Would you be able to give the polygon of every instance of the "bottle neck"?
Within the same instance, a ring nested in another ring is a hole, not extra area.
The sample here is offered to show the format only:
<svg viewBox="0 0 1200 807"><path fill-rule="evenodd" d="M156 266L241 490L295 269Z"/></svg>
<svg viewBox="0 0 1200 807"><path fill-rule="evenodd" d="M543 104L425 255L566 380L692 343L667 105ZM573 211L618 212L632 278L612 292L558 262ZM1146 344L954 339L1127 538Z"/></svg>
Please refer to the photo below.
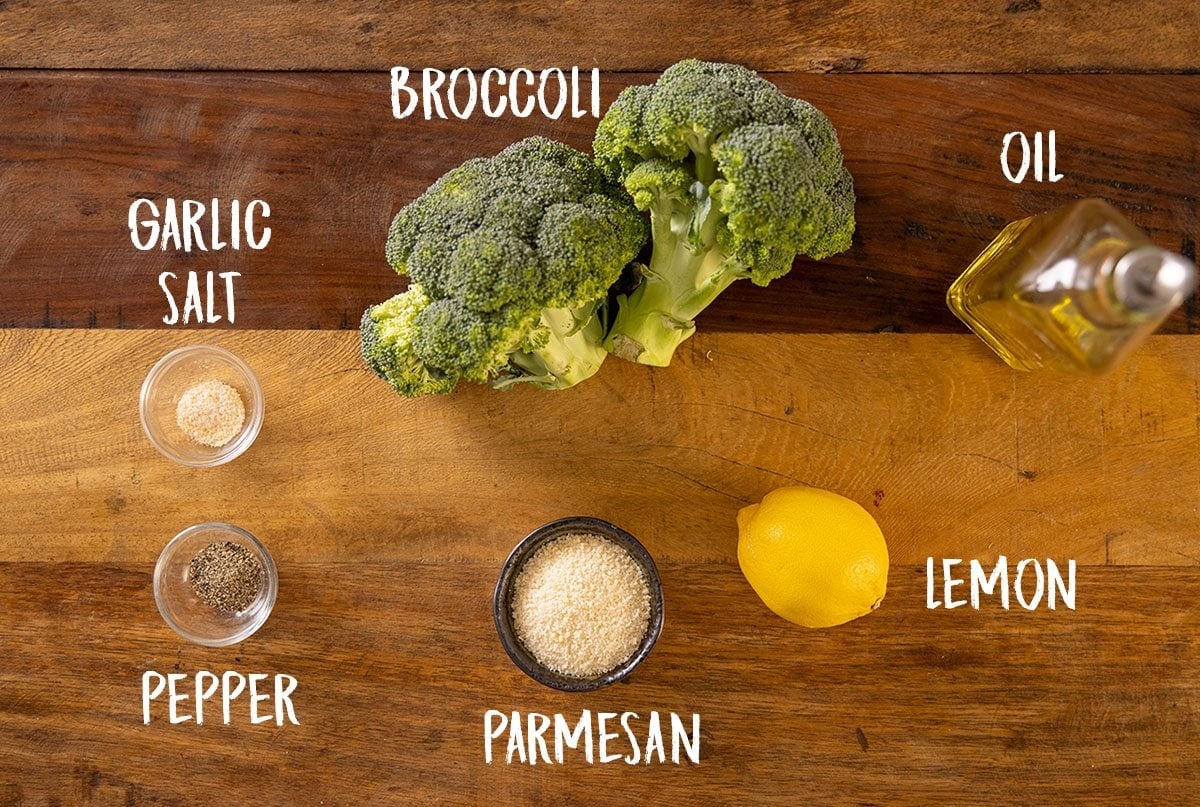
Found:
<svg viewBox="0 0 1200 807"><path fill-rule="evenodd" d="M1165 317L1195 291L1197 280L1197 270L1193 261L1150 244L1132 246L1123 244L1106 250L1099 261L1096 285L1108 309L1116 316L1130 316L1147 320Z"/></svg>

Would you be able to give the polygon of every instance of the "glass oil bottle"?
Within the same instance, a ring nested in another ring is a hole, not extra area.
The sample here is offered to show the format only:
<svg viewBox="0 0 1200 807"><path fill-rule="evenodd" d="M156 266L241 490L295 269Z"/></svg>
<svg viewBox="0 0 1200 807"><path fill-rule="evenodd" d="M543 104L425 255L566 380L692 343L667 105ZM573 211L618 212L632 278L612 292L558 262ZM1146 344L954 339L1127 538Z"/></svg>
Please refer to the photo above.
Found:
<svg viewBox="0 0 1200 807"><path fill-rule="evenodd" d="M1109 204L1099 199L1084 199L1041 215L1010 223L950 287L947 298L949 309L1011 366L1019 370L1050 369L1072 372L1100 372L1114 365L1152 333L1196 288L1196 266L1188 259L1155 246L1146 235Z"/></svg>

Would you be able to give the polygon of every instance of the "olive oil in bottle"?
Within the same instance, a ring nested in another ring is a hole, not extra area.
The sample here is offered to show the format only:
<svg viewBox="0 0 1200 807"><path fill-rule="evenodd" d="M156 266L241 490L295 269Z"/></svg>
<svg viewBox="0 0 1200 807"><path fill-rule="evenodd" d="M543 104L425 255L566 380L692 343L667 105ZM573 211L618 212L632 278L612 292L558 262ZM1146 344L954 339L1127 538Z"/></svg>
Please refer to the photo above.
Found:
<svg viewBox="0 0 1200 807"><path fill-rule="evenodd" d="M1196 266L1188 259L1160 248L1108 203L1098 199L1084 199L1044 214L1010 223L950 287L946 298L951 311L1015 370L1052 369L1073 372L1099 372L1113 366L1148 336L1196 289Z"/></svg>

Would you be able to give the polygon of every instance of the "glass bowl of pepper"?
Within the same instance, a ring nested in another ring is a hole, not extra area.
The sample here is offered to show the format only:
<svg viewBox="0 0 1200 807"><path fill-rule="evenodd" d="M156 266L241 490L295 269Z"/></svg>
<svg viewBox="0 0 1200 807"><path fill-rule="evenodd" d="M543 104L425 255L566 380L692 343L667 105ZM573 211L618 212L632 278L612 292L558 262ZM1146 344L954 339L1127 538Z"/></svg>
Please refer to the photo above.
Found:
<svg viewBox="0 0 1200 807"><path fill-rule="evenodd" d="M226 646L245 640L263 625L271 612L277 596L278 578L275 565L265 546L246 530L223 522L205 522L188 527L173 538L162 551L156 564L153 581L155 600L164 621L183 638L198 644L215 647Z"/></svg>

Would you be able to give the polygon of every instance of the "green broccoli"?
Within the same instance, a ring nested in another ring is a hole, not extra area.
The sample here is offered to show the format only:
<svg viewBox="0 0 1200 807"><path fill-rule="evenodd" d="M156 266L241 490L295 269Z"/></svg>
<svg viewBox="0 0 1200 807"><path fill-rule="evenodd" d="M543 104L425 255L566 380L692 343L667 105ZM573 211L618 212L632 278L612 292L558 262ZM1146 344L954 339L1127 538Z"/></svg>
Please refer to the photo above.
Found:
<svg viewBox="0 0 1200 807"><path fill-rule="evenodd" d="M790 271L797 254L820 259L849 248L855 224L853 180L844 166L836 133L826 116L806 101L790 98L752 71L737 65L685 60L667 69L654 85L629 87L620 93L598 126L593 146L597 163L608 177L623 184L639 209L651 212L652 257L641 284L620 302L607 344L611 352L647 365L667 366L679 344L695 332L694 318L734 281L745 277L762 286Z"/></svg>
<svg viewBox="0 0 1200 807"><path fill-rule="evenodd" d="M607 325L605 307L608 290L648 238L646 222L620 187L610 184L587 156L563 144L535 136L513 144L493 157L472 159L450 171L397 214L389 230L385 256L396 271L411 277L409 290L365 311L361 326L362 352L367 365L405 396L450 392L460 379L489 383L501 389L525 382L544 389L568 388L594 374L607 354L603 343Z"/></svg>
<svg viewBox="0 0 1200 807"><path fill-rule="evenodd" d="M457 379L442 376L435 377L412 349L411 335L415 332L417 318L431 301L418 284L410 284L409 289L381 304L373 306L364 312L360 329L362 354L368 366L391 384L396 391L406 396L413 397L435 393L448 393L454 388Z"/></svg>

